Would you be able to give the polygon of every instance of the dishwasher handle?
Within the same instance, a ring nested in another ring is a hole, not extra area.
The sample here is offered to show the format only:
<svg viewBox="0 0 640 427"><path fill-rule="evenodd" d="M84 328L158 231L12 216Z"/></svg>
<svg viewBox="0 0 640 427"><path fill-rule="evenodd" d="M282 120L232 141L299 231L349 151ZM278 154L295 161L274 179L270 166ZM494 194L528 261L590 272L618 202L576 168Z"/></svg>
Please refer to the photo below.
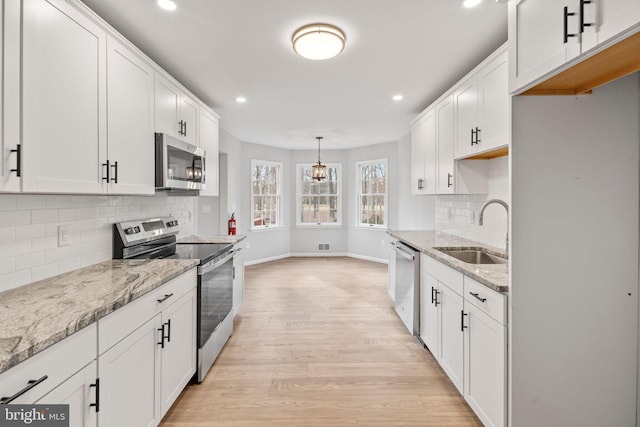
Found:
<svg viewBox="0 0 640 427"><path fill-rule="evenodd" d="M397 244L395 248L396 249L396 253L408 260L413 261L415 260L415 255L412 253L410 253L403 249L402 245Z"/></svg>

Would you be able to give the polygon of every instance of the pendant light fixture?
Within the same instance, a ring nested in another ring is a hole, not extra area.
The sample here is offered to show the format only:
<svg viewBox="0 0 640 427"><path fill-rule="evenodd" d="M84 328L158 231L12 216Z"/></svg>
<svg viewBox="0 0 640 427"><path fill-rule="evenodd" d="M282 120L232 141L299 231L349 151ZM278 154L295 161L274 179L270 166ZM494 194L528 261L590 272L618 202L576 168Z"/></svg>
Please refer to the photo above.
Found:
<svg viewBox="0 0 640 427"><path fill-rule="evenodd" d="M292 37L293 50L304 58L315 60L323 60L331 58L341 53L345 46L346 38L343 31L337 27L329 24L316 23L304 26L295 31Z"/></svg>
<svg viewBox="0 0 640 427"><path fill-rule="evenodd" d="M315 137L318 141L318 159L317 164L312 165L312 179L317 181L321 181L326 179L327 175L326 166L321 164L320 155L320 142L323 137Z"/></svg>

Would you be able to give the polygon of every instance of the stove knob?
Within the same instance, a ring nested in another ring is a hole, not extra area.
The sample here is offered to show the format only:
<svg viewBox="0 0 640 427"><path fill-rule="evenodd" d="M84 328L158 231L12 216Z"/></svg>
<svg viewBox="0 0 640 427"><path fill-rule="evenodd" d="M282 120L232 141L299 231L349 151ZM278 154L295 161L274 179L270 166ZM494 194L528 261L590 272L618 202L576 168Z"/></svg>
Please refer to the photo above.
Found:
<svg viewBox="0 0 640 427"><path fill-rule="evenodd" d="M139 226L135 226L134 228L134 232L137 233L141 232L140 231L140 230Z"/></svg>

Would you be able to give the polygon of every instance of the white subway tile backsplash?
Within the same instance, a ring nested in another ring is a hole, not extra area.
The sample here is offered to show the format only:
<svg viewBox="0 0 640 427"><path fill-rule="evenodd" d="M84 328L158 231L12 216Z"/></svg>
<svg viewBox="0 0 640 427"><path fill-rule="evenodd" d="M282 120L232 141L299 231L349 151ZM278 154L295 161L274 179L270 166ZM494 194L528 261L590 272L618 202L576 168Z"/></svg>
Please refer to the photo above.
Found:
<svg viewBox="0 0 640 427"><path fill-rule="evenodd" d="M161 193L154 196L98 196L76 195L0 195L0 220L4 227L0 227L0 291L8 289L96 263L112 258L112 223L120 221L170 215L177 217L182 235L193 234L193 215L195 204L195 197L171 197ZM69 225L70 246L58 247L58 229L59 225Z"/></svg>

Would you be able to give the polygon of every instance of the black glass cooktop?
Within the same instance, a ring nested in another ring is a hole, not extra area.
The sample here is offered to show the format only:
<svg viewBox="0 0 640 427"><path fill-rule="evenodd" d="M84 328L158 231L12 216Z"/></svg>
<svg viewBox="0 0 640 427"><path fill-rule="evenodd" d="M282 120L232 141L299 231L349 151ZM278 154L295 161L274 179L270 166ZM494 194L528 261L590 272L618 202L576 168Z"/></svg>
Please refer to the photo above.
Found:
<svg viewBox="0 0 640 427"><path fill-rule="evenodd" d="M218 243L214 244L176 244L176 253L169 258L178 259L199 259L201 264L203 264L211 260L217 256L232 248L233 245L228 243Z"/></svg>

